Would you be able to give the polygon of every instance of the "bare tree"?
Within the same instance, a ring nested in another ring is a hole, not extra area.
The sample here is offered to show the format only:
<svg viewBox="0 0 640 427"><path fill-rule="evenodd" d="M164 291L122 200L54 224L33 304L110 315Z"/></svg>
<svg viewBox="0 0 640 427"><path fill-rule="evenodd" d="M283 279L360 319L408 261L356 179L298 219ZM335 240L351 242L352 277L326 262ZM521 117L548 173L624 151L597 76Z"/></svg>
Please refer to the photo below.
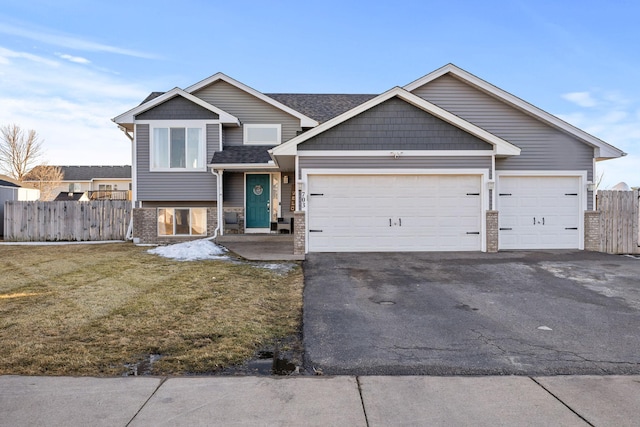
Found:
<svg viewBox="0 0 640 427"><path fill-rule="evenodd" d="M60 186L64 178L64 173L60 167L43 164L33 168L25 177L24 185L40 190L40 200L45 201L50 201L54 199L57 194L56 188Z"/></svg>
<svg viewBox="0 0 640 427"><path fill-rule="evenodd" d="M8 175L19 181L23 181L25 176L37 161L42 154L42 142L39 138L35 130L29 130L25 133L18 125L13 124L0 127L0 169L4 170Z"/></svg>

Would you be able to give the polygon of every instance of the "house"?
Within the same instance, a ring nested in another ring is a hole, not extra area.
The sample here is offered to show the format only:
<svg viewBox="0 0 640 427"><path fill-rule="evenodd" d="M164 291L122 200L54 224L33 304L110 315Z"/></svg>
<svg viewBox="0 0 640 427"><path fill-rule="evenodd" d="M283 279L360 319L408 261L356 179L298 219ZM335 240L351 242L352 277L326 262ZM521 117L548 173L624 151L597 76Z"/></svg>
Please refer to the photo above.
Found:
<svg viewBox="0 0 640 427"><path fill-rule="evenodd" d="M5 175L0 175L0 236L4 236L4 206L6 201L27 201L38 200L40 194L39 190L28 188L23 188L19 182Z"/></svg>
<svg viewBox="0 0 640 427"><path fill-rule="evenodd" d="M514 249L585 248L585 236L593 232L589 219L593 209L595 162L624 156L624 152L450 63L402 87L395 87L379 95L298 94L264 94L219 72L185 89L175 88L165 93L155 92L136 107L113 119L133 142L133 168L134 238L141 243L164 243L205 236L219 236L227 232L224 218L235 217L234 227L240 233L268 233L278 221L292 221L296 253L366 251L491 251Z"/></svg>
<svg viewBox="0 0 640 427"><path fill-rule="evenodd" d="M47 190L48 193L60 200L72 200L67 195L70 193L78 193L85 194L84 199L88 200L99 199L118 199L127 200L129 192L131 189L131 166L55 166L61 169L64 178L59 182L53 183L53 188ZM33 171L28 174L24 181L25 185L36 186L39 184L39 180L34 178L32 172L36 172L40 166L36 166Z"/></svg>

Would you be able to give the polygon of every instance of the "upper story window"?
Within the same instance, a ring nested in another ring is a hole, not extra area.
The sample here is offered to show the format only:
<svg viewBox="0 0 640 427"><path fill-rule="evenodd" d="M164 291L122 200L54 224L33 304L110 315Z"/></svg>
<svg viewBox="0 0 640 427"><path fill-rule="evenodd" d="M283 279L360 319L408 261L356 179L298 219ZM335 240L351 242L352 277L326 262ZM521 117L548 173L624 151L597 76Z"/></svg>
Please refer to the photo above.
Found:
<svg viewBox="0 0 640 427"><path fill-rule="evenodd" d="M244 132L244 145L279 145L281 142L281 124L243 124Z"/></svg>
<svg viewBox="0 0 640 427"><path fill-rule="evenodd" d="M203 128L173 127L154 127L152 132L151 149L151 170L205 170L205 146L203 132Z"/></svg>

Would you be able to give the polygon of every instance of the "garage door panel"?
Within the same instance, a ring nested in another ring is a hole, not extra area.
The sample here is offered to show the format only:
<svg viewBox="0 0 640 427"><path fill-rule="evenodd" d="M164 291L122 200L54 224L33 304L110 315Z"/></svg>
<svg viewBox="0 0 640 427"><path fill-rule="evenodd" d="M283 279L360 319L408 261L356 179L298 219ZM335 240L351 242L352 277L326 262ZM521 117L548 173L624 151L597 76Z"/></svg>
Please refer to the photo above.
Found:
<svg viewBox="0 0 640 427"><path fill-rule="evenodd" d="M309 228L323 231L309 233L309 251L407 251L436 250L480 250L482 242L479 236L468 236L466 231L479 231L481 227L481 205L479 196L466 196L467 192L480 193L480 176L431 176L427 175L387 176L331 176L311 175L309 179L309 194L324 194L309 197L308 214ZM333 187L343 186L339 192ZM391 218L392 226L388 226Z"/></svg>
<svg viewBox="0 0 640 427"><path fill-rule="evenodd" d="M581 214L579 203L580 179L576 177L545 177L501 176L498 181L499 189L498 200L499 222L499 249L564 249L579 248L580 242L579 234Z"/></svg>

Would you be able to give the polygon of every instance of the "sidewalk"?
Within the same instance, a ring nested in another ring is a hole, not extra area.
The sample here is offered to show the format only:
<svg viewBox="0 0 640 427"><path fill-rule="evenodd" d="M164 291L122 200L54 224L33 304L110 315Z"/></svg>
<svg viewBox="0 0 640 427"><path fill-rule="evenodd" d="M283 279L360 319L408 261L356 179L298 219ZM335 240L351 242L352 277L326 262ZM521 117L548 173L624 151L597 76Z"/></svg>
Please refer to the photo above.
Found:
<svg viewBox="0 0 640 427"><path fill-rule="evenodd" d="M272 426L413 426L417 425L480 426L508 425L513 426L628 426L637 425L640 414L640 376L472 377L379 376L303 377L212 377L170 378L140 377L134 378L38 377L0 376L0 426L206 426Z"/></svg>

